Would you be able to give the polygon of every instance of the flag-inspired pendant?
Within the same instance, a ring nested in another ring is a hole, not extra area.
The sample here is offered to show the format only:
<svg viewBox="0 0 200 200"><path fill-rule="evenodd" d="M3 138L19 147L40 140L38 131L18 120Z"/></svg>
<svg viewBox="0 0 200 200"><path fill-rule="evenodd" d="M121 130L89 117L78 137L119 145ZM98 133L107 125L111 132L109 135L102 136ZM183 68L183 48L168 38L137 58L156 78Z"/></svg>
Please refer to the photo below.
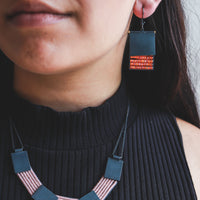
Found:
<svg viewBox="0 0 200 200"><path fill-rule="evenodd" d="M129 60L130 58L129 66L129 70L153 70L154 68L154 57L156 54L156 47L155 36L156 32L154 31L130 31L129 44Z"/></svg>

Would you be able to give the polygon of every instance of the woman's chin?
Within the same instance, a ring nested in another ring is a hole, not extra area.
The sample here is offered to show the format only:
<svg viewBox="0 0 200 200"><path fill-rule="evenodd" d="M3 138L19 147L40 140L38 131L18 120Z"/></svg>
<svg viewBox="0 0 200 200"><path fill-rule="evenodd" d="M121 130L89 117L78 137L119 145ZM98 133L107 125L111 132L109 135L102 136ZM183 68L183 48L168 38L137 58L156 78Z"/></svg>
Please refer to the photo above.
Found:
<svg viewBox="0 0 200 200"><path fill-rule="evenodd" d="M61 74L74 71L75 69L76 68L71 66L73 65L69 65L61 66L60 63L46 62L41 61L35 62L35 59L34 61L34 65L33 62L25 62L17 64L14 64L15 68L18 70L22 71L22 70L26 73L31 73L43 75L52 75Z"/></svg>

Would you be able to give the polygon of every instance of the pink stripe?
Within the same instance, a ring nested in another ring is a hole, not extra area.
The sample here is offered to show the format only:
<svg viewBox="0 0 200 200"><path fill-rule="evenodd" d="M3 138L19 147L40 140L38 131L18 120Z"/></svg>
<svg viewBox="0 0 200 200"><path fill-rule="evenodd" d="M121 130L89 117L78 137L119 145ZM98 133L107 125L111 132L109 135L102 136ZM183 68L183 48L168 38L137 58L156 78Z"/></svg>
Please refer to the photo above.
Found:
<svg viewBox="0 0 200 200"><path fill-rule="evenodd" d="M112 180L107 187L106 189L105 187L105 190L102 194L102 199L106 199L105 198L113 188L116 184L117 182L118 181L114 181Z"/></svg>
<svg viewBox="0 0 200 200"><path fill-rule="evenodd" d="M101 184L97 191L95 192L98 193L98 196L104 188L104 185L108 183L107 182L110 180L105 178L104 179Z"/></svg>
<svg viewBox="0 0 200 200"><path fill-rule="evenodd" d="M99 191L101 191L101 189L106 181L106 178L103 178L103 179L98 187L95 192L96 192L98 195Z"/></svg>
<svg viewBox="0 0 200 200"><path fill-rule="evenodd" d="M29 186L31 189L33 195L34 192L34 188L31 183L29 178L27 176L25 172L24 171L22 175Z"/></svg>
<svg viewBox="0 0 200 200"><path fill-rule="evenodd" d="M37 187L37 189L42 185L38 178L37 177L31 169L30 174L31 178L33 179Z"/></svg>
<svg viewBox="0 0 200 200"><path fill-rule="evenodd" d="M24 173L21 173L17 175L20 177L20 178L22 182L27 189L30 194L32 195L33 193L31 186L30 187L26 180L23 174Z"/></svg>
<svg viewBox="0 0 200 200"><path fill-rule="evenodd" d="M32 179L30 175L30 171L26 172L24 172L28 179L33 188L34 192L37 190L37 186L34 181L34 179Z"/></svg>
<svg viewBox="0 0 200 200"><path fill-rule="evenodd" d="M96 193L100 200L103 200L114 187L117 183L117 181L103 177L102 177L95 187L94 187L93 191L96 192Z"/></svg>
<svg viewBox="0 0 200 200"><path fill-rule="evenodd" d="M30 170L29 175L36 186L36 188L37 190L39 186L38 183L37 179L34 177L32 172Z"/></svg>
<svg viewBox="0 0 200 200"><path fill-rule="evenodd" d="M105 185L107 180L105 180L104 183L101 184L101 187L96 193L99 198L100 199L101 199L102 193L102 192L104 189L104 185Z"/></svg>
<svg viewBox="0 0 200 200"><path fill-rule="evenodd" d="M112 183L111 184L109 180L104 186L102 189L100 194L99 195L99 196L101 200L102 198L105 194L107 190L107 188L109 188Z"/></svg>
<svg viewBox="0 0 200 200"><path fill-rule="evenodd" d="M26 183L24 181L22 176L18 173L19 174L17 174L21 181L28 191L30 195L32 193L30 188L26 186Z"/></svg>
<svg viewBox="0 0 200 200"><path fill-rule="evenodd" d="M95 192L96 190L100 185L101 183L104 179L103 175L102 177L93 189Z"/></svg>
<svg viewBox="0 0 200 200"><path fill-rule="evenodd" d="M38 185L41 186L42 184L38 178L33 170L30 171L33 173L31 173L33 176L35 180L37 180Z"/></svg>
<svg viewBox="0 0 200 200"><path fill-rule="evenodd" d="M28 188L31 195L33 194L33 190L31 186L26 179L26 178L23 172L21 173L20 174L20 175L22 179L22 181L26 188Z"/></svg>
<svg viewBox="0 0 200 200"><path fill-rule="evenodd" d="M101 190L100 192L99 190L99 196L101 200L103 195L104 194L107 187L109 187L110 183L110 181L108 178L107 181L103 186Z"/></svg>
<svg viewBox="0 0 200 200"><path fill-rule="evenodd" d="M78 200L80 199L66 197L61 196L57 195L58 199L59 200Z"/></svg>
<svg viewBox="0 0 200 200"><path fill-rule="evenodd" d="M102 200L104 200L106 198L110 191L112 191L115 186L116 186L117 182L115 182L109 189L109 190L102 198Z"/></svg>
<svg viewBox="0 0 200 200"><path fill-rule="evenodd" d="M17 174L20 179L32 197L33 194L42 184L35 173L31 168L29 171L23 172ZM104 200L105 198L116 185L117 183L117 181L111 179L105 178L103 175L96 185L93 189L94 192L96 193L100 200ZM64 197L59 195L55 195L58 197L58 200L80 200L76 198L74 198Z"/></svg>

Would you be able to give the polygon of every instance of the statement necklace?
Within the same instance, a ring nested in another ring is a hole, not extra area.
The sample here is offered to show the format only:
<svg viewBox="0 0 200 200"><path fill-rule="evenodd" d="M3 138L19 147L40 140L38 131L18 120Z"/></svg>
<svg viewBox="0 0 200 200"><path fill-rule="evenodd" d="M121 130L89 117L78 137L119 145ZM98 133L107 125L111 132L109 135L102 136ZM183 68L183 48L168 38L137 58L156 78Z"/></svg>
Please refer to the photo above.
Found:
<svg viewBox="0 0 200 200"><path fill-rule="evenodd" d="M108 157L106 167L105 173L104 174L99 181L95 186L90 192L79 199L75 198L66 197L55 194L43 185L33 170L30 164L28 153L24 148L22 141L19 135L11 116L9 117L10 130L12 145L14 151L11 155L13 167L16 174L19 178L27 190L34 200L102 200L106 199L109 194L114 188L120 180L123 167L123 162L122 158L123 158L124 147L126 135L127 125L130 107L130 101L128 98L128 104L125 122L122 127L111 157ZM123 136L121 150L119 155L115 154L122 136ZM16 135L21 147L19 148L15 148L14 135Z"/></svg>

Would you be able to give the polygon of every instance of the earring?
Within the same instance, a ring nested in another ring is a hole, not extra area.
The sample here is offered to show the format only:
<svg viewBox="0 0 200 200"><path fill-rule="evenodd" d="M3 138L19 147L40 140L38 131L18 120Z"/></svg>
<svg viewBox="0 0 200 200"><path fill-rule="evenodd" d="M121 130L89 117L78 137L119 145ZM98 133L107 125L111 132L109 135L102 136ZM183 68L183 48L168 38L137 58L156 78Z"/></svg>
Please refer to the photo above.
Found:
<svg viewBox="0 0 200 200"><path fill-rule="evenodd" d="M129 66L129 70L154 70L154 56L156 55L156 51L155 38L156 31L144 31L144 23L145 23L143 18L144 16L144 6L142 9L142 14L141 25L142 27L140 31L129 31L129 60L130 58Z"/></svg>

